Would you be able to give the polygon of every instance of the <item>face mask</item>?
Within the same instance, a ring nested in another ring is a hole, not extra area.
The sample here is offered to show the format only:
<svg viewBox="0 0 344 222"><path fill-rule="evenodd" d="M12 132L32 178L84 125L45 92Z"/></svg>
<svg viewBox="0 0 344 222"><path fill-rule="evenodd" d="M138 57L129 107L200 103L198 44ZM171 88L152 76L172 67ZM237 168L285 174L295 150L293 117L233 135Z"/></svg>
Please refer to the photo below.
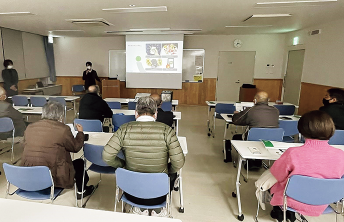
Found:
<svg viewBox="0 0 344 222"><path fill-rule="evenodd" d="M322 101L325 106L329 104L329 100L327 100L324 98L323 97L323 101Z"/></svg>
<svg viewBox="0 0 344 222"><path fill-rule="evenodd" d="M91 66L87 66L87 69L90 70L91 68Z"/></svg>
<svg viewBox="0 0 344 222"><path fill-rule="evenodd" d="M13 65L10 65L6 68L11 69L13 68Z"/></svg>

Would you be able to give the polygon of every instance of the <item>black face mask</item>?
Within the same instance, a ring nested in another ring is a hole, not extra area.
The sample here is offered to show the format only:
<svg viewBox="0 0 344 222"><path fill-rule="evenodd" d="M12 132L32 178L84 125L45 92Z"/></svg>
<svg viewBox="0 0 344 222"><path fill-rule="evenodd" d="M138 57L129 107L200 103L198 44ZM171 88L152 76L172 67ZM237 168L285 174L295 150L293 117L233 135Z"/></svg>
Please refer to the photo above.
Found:
<svg viewBox="0 0 344 222"><path fill-rule="evenodd" d="M329 105L329 100L327 100L324 98L323 97L323 101L322 101L325 106L328 105Z"/></svg>

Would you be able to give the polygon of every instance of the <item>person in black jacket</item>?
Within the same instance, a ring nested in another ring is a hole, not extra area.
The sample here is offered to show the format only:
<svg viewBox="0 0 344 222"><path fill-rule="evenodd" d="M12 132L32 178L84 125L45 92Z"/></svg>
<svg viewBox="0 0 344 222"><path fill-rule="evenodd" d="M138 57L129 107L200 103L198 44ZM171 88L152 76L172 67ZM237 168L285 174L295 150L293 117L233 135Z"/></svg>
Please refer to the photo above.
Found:
<svg viewBox="0 0 344 222"><path fill-rule="evenodd" d="M4 83L4 88L6 92L7 97L15 95L19 94L18 93L18 74L16 70L14 69L13 68L13 64L12 60L6 59L3 64L5 68L6 69L2 70L2 76Z"/></svg>
<svg viewBox="0 0 344 222"><path fill-rule="evenodd" d="M83 73L83 75L82 79L85 80L85 85L84 83L85 89L88 89L91 85L96 85L96 80L100 82L100 80L98 76L96 71L92 69L92 63L90 62L86 62L86 69Z"/></svg>
<svg viewBox="0 0 344 222"><path fill-rule="evenodd" d="M164 123L169 126L172 127L173 121L173 112L167 111L163 111L161 108L162 100L160 95L158 94L152 94L151 97L156 101L158 109L157 108L157 112L158 112L156 121Z"/></svg>
<svg viewBox="0 0 344 222"><path fill-rule="evenodd" d="M89 93L85 94L81 100L80 99L79 112L79 118L82 119L97 119L103 122L104 118L112 118L113 113L109 106L108 105L99 95L99 86L95 85L93 85L88 88Z"/></svg>
<svg viewBox="0 0 344 222"><path fill-rule="evenodd" d="M328 90L327 91L327 92L324 98L323 97L323 102L324 106L320 107L319 111L320 110L323 111L330 115L335 125L336 129L343 130L344 130L344 90L337 88L332 88Z"/></svg>

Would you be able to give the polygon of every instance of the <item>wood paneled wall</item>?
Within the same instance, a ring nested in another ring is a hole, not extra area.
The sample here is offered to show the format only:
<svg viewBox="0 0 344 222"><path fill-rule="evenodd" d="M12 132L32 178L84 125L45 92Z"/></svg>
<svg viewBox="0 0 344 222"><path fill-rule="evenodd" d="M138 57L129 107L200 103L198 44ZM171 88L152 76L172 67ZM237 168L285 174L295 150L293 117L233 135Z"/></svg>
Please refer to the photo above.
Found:
<svg viewBox="0 0 344 222"><path fill-rule="evenodd" d="M254 79L254 83L259 91L264 91L268 93L269 95L270 101L282 100L281 99L281 95L282 91L283 81L282 79Z"/></svg>
<svg viewBox="0 0 344 222"><path fill-rule="evenodd" d="M57 75L55 84L61 84L62 86L62 91L61 95L68 96L72 95L72 86L75 85L84 85L84 81L81 76L58 76ZM107 79L109 78L99 77L101 80L103 79ZM100 87L101 89L101 83L97 82L97 83Z"/></svg>
<svg viewBox="0 0 344 222"><path fill-rule="evenodd" d="M20 95L22 91L27 88L31 86L35 86L37 81L39 81L39 79L35 78L37 79L31 79L19 80L18 85L19 93ZM3 86L3 83L0 83L1 86Z"/></svg>
<svg viewBox="0 0 344 222"><path fill-rule="evenodd" d="M327 90L334 87L321 85L302 82L301 84L301 88L299 104L298 114L301 115L313 110L318 110L322 105L323 107L322 100L325 95Z"/></svg>

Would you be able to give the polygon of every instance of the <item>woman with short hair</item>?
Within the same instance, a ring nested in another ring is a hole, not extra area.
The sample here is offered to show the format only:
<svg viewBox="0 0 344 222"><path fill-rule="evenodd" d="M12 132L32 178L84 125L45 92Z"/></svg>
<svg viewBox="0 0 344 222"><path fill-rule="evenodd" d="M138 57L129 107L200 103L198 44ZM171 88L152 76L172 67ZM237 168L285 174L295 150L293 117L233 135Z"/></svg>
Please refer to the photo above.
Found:
<svg viewBox="0 0 344 222"><path fill-rule="evenodd" d="M332 137L335 131L335 127L331 118L327 113L320 111L312 111L303 115L298 122L298 130L305 138L305 145L298 147L294 147L287 149L273 165L270 170L272 174L277 180L277 182L271 189L272 198L271 203L274 207L271 213L271 217L279 221L283 221L283 213L279 206L283 206L283 194L289 177L293 175L302 175L316 178L335 179L341 178L344 174L344 151L333 147L328 144L328 140ZM288 197L288 206L294 209L301 214L311 216L320 216L327 207L327 205L310 205L299 202ZM287 218L291 221L295 221L295 213L287 211Z"/></svg>
<svg viewBox="0 0 344 222"><path fill-rule="evenodd" d="M18 75L17 71L13 68L13 61L8 59L6 59L3 64L5 68L5 69L2 70L2 76L4 83L4 89L5 89L7 93L6 96L8 97L19 94L18 93Z"/></svg>

